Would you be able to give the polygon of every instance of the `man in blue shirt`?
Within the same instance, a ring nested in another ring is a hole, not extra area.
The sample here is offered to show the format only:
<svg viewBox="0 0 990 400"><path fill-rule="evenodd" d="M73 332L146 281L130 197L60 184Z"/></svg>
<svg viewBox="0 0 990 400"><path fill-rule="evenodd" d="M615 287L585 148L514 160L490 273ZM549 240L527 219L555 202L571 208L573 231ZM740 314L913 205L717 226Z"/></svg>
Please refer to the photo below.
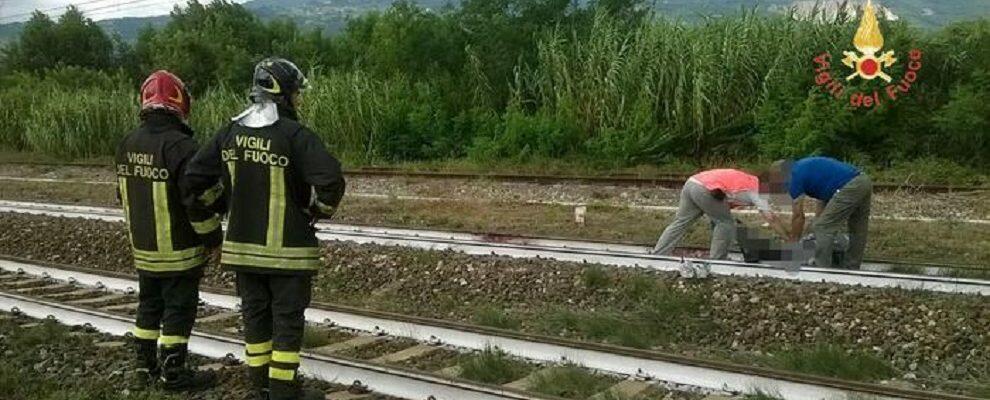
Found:
<svg viewBox="0 0 990 400"><path fill-rule="evenodd" d="M805 205L807 197L820 201L812 228L816 238L815 262L818 267L841 267L859 270L867 242L873 185L869 177L853 166L828 157L809 157L795 161L791 160L777 161L772 171L782 177L784 186L794 201L792 218L791 241L797 241L803 236L805 224ZM835 237L843 228L843 224L847 225L850 241L844 265L840 266L833 265L832 250Z"/></svg>

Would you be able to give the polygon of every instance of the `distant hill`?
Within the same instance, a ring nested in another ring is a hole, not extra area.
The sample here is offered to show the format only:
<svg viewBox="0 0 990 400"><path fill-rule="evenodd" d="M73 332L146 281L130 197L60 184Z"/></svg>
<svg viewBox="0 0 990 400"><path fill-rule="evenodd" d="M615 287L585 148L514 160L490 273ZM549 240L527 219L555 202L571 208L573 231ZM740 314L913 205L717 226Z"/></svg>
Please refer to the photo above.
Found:
<svg viewBox="0 0 990 400"><path fill-rule="evenodd" d="M103 20L97 22L109 35L118 34L124 39L130 41L136 40L139 33L142 29L150 25L156 27L164 26L171 18L167 15L144 17L133 17ZM0 24L0 44L16 39L22 30L24 24L23 22Z"/></svg>
<svg viewBox="0 0 990 400"><path fill-rule="evenodd" d="M372 10L384 10L392 4L393 0L252 0L242 4L262 19L289 18L306 28L318 28L327 33L335 33L342 30L348 20ZM936 28L956 21L981 17L990 17L990 0L878 0L892 15L924 28ZM703 15L721 16L736 13L744 9L756 8L768 13L783 13L795 6L808 7L814 0L654 0L656 11L662 15L693 20ZM128 40L135 40L140 29L148 25L161 26L168 22L168 15L155 17L111 19L98 22L109 32L115 32ZM0 24L0 43L16 38L24 23ZM459 0L418 0L417 4L425 8L438 9L452 3L457 4ZM580 0L582 4L589 0Z"/></svg>

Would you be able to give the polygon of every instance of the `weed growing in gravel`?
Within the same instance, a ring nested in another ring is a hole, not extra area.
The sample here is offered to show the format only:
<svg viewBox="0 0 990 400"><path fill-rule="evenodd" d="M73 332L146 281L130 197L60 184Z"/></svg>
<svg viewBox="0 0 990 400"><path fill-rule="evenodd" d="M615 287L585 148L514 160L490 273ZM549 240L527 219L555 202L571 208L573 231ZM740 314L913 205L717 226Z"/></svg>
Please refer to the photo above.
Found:
<svg viewBox="0 0 990 400"><path fill-rule="evenodd" d="M478 325L487 326L504 329L518 329L521 325L521 321L517 318L511 315L503 309L492 306L487 306L477 310L474 314L473 318L473 322Z"/></svg>
<svg viewBox="0 0 990 400"><path fill-rule="evenodd" d="M541 316L537 322L540 330L547 334L565 336L576 335L588 340L597 341L637 348L648 348L653 342L653 337L647 327L632 321L628 317L618 313L596 312L579 312L560 308L549 310Z"/></svg>
<svg viewBox="0 0 990 400"><path fill-rule="evenodd" d="M458 364L461 368L461 377L469 380L492 384L505 384L519 379L527 375L533 370L533 366L525 362L513 358L498 348L489 348L479 353L462 356Z"/></svg>
<svg viewBox="0 0 990 400"><path fill-rule="evenodd" d="M984 386L980 387L975 387L970 391L970 395L977 398L985 398L990 399L990 386Z"/></svg>
<svg viewBox="0 0 990 400"><path fill-rule="evenodd" d="M885 361L866 353L858 352L848 352L835 345L820 345L813 348L785 352L778 355L776 362L778 367L795 371L817 375L834 377L843 379L863 381L872 381L892 377L896 371Z"/></svg>
<svg viewBox="0 0 990 400"><path fill-rule="evenodd" d="M922 267L913 265L895 265L888 271L892 273L915 274L920 274L924 272L924 270Z"/></svg>
<svg viewBox="0 0 990 400"><path fill-rule="evenodd" d="M605 342L630 347L647 348L657 344L673 341L680 335L688 335L700 328L703 321L695 316L700 315L705 304L704 299L698 294L675 291L661 284L652 276L633 276L614 283L619 293L619 299L616 305L616 310L597 310L593 312L575 311L562 308L550 309L539 318L537 324L544 333L555 335L571 333L587 339Z"/></svg>
<svg viewBox="0 0 990 400"><path fill-rule="evenodd" d="M564 365L536 374L531 381L530 391L568 398L585 399L602 392L614 385L619 380L615 378L594 374L588 370L575 365Z"/></svg>
<svg viewBox="0 0 990 400"><path fill-rule="evenodd" d="M7 339L11 342L11 347L25 347L29 348L42 345L58 338L65 337L70 330L65 326L51 320L47 320L35 327L18 330L16 335L13 335Z"/></svg>
<svg viewBox="0 0 990 400"><path fill-rule="evenodd" d="M5 400L175 400L178 398L154 392L135 394L121 394L119 388L115 387L111 380L91 379L82 376L61 374L59 380L52 379L56 367L72 371L69 366L56 364L57 357L51 355L54 350L46 349L54 343L63 344L70 348L83 345L91 339L69 336L70 329L53 321L45 321L36 327L22 328L17 325L23 322L7 321L0 321L0 332L3 332L4 339L0 341L0 353L13 353L0 364L0 392Z"/></svg>
<svg viewBox="0 0 990 400"><path fill-rule="evenodd" d="M600 290L606 287L612 282L605 269L598 265L594 265L585 268L582 272L581 278L582 282L587 289L594 291Z"/></svg>
<svg viewBox="0 0 990 400"><path fill-rule="evenodd" d="M314 348L324 346L330 343L330 341L326 330L321 329L310 326L305 326L302 341L302 348Z"/></svg>
<svg viewBox="0 0 990 400"><path fill-rule="evenodd" d="M95 381L90 382L85 388L75 386L71 388L61 388L60 385L66 382L55 382L45 379L40 375L14 366L3 364L0 368L0 390L8 400L177 400L178 397L153 392L121 394L119 390L111 385Z"/></svg>

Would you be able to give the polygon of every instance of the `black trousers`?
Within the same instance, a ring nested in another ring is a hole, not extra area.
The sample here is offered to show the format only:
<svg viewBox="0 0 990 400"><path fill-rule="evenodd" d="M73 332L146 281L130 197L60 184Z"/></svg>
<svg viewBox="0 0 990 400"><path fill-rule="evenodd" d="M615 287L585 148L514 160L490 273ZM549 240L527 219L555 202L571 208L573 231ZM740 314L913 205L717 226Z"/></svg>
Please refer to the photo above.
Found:
<svg viewBox="0 0 990 400"><path fill-rule="evenodd" d="M139 274L139 299L134 334L138 340L157 340L162 347L169 347L187 344L195 322L199 298L199 286L202 275L201 269L180 275L163 277L144 274Z"/></svg>
<svg viewBox="0 0 990 400"><path fill-rule="evenodd" d="M271 399L281 398L293 389L296 373L299 366L299 352L301 348L305 322L304 312L311 302L312 276L283 275L243 272L238 271L237 276L237 289L242 301L241 305L244 322L244 331L246 346L246 353L253 383L257 386L269 384L265 378L270 379Z"/></svg>

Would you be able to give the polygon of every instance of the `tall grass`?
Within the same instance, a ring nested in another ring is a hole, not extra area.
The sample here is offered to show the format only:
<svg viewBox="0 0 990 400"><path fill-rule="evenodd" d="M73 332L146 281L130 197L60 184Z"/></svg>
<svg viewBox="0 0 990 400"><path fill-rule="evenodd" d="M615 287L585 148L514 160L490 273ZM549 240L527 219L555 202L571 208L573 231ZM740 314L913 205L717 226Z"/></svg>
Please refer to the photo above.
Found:
<svg viewBox="0 0 990 400"><path fill-rule="evenodd" d="M802 22L787 18L766 18L747 12L738 17L713 19L704 24L689 26L673 20L662 19L628 30L604 14L597 15L589 35L582 37L556 30L539 42L539 63L527 68L516 84L517 102L533 101L540 113L556 119L577 121L581 136L593 147L614 158L654 157L674 143L700 157L713 144L721 144L753 128L756 110L779 82L796 79L810 87L811 74L805 67L817 49L829 49L831 40L850 30L843 20L817 24ZM795 69L803 76L794 78Z"/></svg>
<svg viewBox="0 0 990 400"><path fill-rule="evenodd" d="M585 27L559 27L534 36L535 58L516 64L515 74L502 82L477 71L484 68L472 56L459 74L438 73L414 78L399 71L383 75L360 65L321 69L311 77L314 88L303 96L302 118L338 156L353 163L461 158L465 156L484 162L578 159L609 166L666 162L677 159L747 159L802 155L819 152L865 161L909 160L920 157L948 157L982 168L987 142L981 130L990 119L976 111L990 94L979 70L982 50L990 40L990 22L986 19L950 27L933 34L919 32L901 23L884 23L888 46L903 53L916 45L926 49L924 78L915 96L890 109L859 113L815 90L812 58L820 52L849 49L856 24L841 15L828 21L808 22L786 16L768 17L753 11L734 16L708 19L694 24L663 18L629 23L600 12ZM40 78L27 75L1 79L21 82L0 89L0 147L75 157L113 154L113 141L137 123L134 84L113 76L73 78L79 71L54 72ZM247 81L243 87L212 87L195 101L191 124L201 137L206 137L246 106ZM491 98L494 92L511 93L507 102Z"/></svg>
<svg viewBox="0 0 990 400"><path fill-rule="evenodd" d="M24 129L24 141L27 148L35 152L71 157L90 157L113 154L119 141L135 124L137 120L136 114L127 111L137 108L137 95L130 91L116 91L108 93L77 91L72 92L60 91L53 91L32 107L28 113Z"/></svg>

